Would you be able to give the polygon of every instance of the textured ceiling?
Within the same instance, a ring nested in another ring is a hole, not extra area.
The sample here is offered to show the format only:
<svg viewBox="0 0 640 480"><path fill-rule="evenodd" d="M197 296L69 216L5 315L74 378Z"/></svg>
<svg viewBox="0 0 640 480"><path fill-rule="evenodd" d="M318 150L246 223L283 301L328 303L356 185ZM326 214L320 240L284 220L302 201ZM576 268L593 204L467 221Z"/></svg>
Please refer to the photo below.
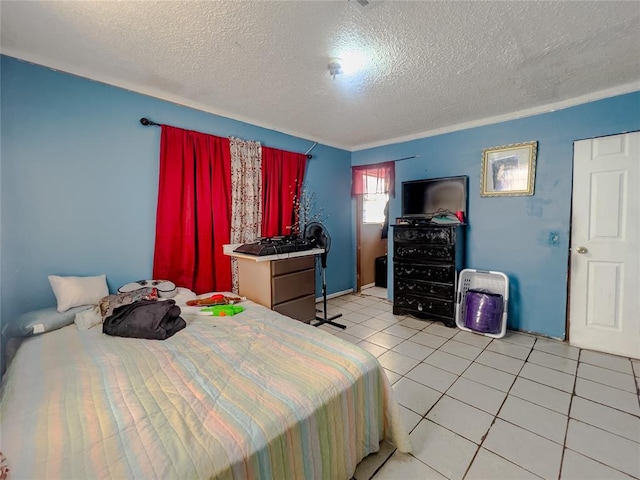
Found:
<svg viewBox="0 0 640 480"><path fill-rule="evenodd" d="M362 8L356 1L190 1L186 2L126 1L0 1L1 28L0 51L8 55L208 111L351 150L450 129L489 118L505 118L574 99L602 96L604 91L616 93L640 89L640 2L453 2L379 1ZM345 57L348 52L358 52L367 62L358 74L330 77L327 66L331 57Z"/></svg>

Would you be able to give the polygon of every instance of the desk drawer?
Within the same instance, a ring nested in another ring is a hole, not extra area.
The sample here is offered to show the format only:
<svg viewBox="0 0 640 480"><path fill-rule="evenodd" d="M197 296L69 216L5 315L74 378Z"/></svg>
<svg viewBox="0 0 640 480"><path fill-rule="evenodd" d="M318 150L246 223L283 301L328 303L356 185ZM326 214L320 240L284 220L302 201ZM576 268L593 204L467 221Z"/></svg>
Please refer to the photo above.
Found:
<svg viewBox="0 0 640 480"><path fill-rule="evenodd" d="M272 278L272 304L274 305L289 301L306 295L315 294L315 270L305 270L303 271L278 276Z"/></svg>
<svg viewBox="0 0 640 480"><path fill-rule="evenodd" d="M273 306L273 310L277 312L303 322L308 323L315 318L315 309L316 305L315 300L315 294L307 295L307 296Z"/></svg>
<svg viewBox="0 0 640 480"><path fill-rule="evenodd" d="M272 275L275 276L286 274L299 271L315 268L315 255L306 255L308 256L297 257L286 259L272 261Z"/></svg>

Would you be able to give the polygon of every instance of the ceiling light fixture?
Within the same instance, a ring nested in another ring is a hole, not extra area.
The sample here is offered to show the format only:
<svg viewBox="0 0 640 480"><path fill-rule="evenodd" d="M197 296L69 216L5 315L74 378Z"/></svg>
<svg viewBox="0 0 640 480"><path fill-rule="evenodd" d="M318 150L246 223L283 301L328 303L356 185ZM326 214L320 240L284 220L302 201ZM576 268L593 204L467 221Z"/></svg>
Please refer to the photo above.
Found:
<svg viewBox="0 0 640 480"><path fill-rule="evenodd" d="M346 75L354 75L364 70L369 62L370 55L362 48L354 48L340 52L339 56L341 60L342 69L342 73Z"/></svg>
<svg viewBox="0 0 640 480"><path fill-rule="evenodd" d="M342 60L338 58L332 58L329 63L328 65L328 69L330 74L333 78L335 81L335 76L343 73L342 64Z"/></svg>

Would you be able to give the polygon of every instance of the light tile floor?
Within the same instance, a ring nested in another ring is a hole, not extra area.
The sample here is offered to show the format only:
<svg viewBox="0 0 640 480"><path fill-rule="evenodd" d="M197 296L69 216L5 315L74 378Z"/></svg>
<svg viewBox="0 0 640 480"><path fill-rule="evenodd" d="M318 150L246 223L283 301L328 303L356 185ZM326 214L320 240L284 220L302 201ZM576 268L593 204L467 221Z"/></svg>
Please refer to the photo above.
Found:
<svg viewBox="0 0 640 480"><path fill-rule="evenodd" d="M366 349L378 358L394 388L413 446L412 454L402 454L384 441L378 453L370 455L359 464L354 476L355 480L412 479L580 479L640 479L640 361L576 348L561 342L510 331L501 340L445 327L440 323L393 315L391 302L377 296L367 295L366 289L362 295L350 294L328 300L329 314L343 313L336 321L347 326L346 331L327 325L319 327Z"/></svg>

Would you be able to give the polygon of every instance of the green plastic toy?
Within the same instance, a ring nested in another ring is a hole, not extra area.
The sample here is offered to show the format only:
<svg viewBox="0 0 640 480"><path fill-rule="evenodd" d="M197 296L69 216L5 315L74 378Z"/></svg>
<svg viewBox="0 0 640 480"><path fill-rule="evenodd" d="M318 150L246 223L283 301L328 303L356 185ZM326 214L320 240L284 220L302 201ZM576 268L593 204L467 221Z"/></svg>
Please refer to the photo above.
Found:
<svg viewBox="0 0 640 480"><path fill-rule="evenodd" d="M244 311L244 307L236 305L216 305L214 306L206 307L201 309L199 313L200 315L223 316L232 316L243 311Z"/></svg>

